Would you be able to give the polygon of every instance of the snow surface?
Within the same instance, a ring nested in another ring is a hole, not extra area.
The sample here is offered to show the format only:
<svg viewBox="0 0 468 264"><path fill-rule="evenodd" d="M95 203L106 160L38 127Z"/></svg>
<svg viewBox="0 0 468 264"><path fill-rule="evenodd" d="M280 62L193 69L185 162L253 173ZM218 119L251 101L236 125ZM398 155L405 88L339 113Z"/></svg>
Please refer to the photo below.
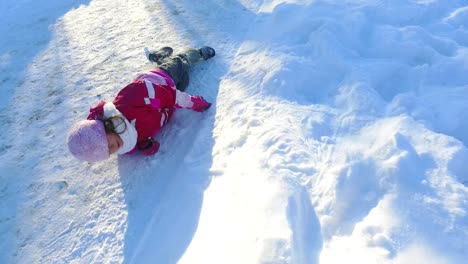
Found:
<svg viewBox="0 0 468 264"><path fill-rule="evenodd" d="M464 263L468 257L468 122L468 1L456 0L314 0L178 0L62 0L2 0L0 6L0 263L451 263ZM66 132L73 122L86 118L88 109L101 99L110 101L118 90L143 71L152 67L144 58L143 47L159 48L168 44L179 52L188 47L211 45L217 50L216 58L195 66L188 92L202 95L215 104L204 114L181 109L157 138L161 143L160 152L151 158L140 155L114 157L106 162L91 164L79 162L68 153L65 143Z"/></svg>

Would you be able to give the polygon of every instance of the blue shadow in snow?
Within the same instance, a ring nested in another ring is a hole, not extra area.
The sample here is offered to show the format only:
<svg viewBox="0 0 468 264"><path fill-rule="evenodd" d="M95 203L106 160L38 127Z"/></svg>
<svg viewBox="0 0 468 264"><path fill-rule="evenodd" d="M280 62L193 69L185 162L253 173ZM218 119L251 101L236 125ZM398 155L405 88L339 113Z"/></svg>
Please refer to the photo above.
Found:
<svg viewBox="0 0 468 264"><path fill-rule="evenodd" d="M191 242L198 225L203 199L204 192L211 180L212 150L214 144L213 131L216 109L213 105L209 110L201 114L186 110L179 110L156 138L161 144L161 148L155 156L145 157L139 154L119 157L119 171L128 212L127 221L127 230L125 234L124 263L177 263Z"/></svg>
<svg viewBox="0 0 468 264"><path fill-rule="evenodd" d="M0 110L7 107L17 88L23 83L24 75L33 58L42 52L47 46L51 38L53 29L51 27L56 21L70 10L84 4L88 4L91 0L64 0L60 1L38 0L12 1L14 0L1 0L0 5L1 22L0 25L0 81Z"/></svg>
<svg viewBox="0 0 468 264"><path fill-rule="evenodd" d="M289 225L292 231L292 257L294 263L302 263L315 264L319 263L319 256L322 249L322 239L320 222L319 221L309 197L307 190L302 186L298 187L297 194L290 197L288 203L287 212Z"/></svg>

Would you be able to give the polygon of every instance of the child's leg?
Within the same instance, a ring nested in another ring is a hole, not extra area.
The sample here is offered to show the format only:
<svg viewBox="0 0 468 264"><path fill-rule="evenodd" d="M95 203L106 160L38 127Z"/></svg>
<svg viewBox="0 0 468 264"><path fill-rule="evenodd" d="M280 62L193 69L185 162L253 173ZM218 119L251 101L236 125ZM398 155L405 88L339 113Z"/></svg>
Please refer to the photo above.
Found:
<svg viewBox="0 0 468 264"><path fill-rule="evenodd" d="M158 68L166 72L172 79L176 85L176 88L182 91L187 87L182 87L180 84L182 79L184 75L188 76L188 72L190 68L190 65L179 55L171 58L167 61L157 67Z"/></svg>
<svg viewBox="0 0 468 264"><path fill-rule="evenodd" d="M201 54L199 49L195 49L191 48L186 50L182 53L179 55L185 56L186 59L189 64L191 65L195 64L195 63L200 61L202 58Z"/></svg>
<svg viewBox="0 0 468 264"><path fill-rule="evenodd" d="M176 88L181 91L185 91L185 90L187 87L189 83L189 75L190 74L186 73L182 76L181 80L177 83L176 84Z"/></svg>
<svg viewBox="0 0 468 264"><path fill-rule="evenodd" d="M189 76L188 72L189 72L191 65L201 60L201 56L199 50L195 49L189 49L180 54L179 54L171 58L166 62L162 64L157 67L163 70L172 77L177 89L184 91L188 85L189 81Z"/></svg>

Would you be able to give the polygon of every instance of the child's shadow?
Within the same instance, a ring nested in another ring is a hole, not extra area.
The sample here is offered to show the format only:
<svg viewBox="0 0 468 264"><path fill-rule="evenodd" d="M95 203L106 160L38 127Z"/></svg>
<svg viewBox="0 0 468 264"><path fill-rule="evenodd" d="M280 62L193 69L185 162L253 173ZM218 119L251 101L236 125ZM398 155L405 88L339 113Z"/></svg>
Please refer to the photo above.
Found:
<svg viewBox="0 0 468 264"><path fill-rule="evenodd" d="M209 170L212 164L212 149L214 142L212 133L215 117L215 105L211 109L201 114L186 110L179 110L156 139L161 140L161 148L155 156L145 157L139 154L133 155L124 155L119 158L119 170L128 214L124 245L125 263L176 263L184 253L191 241L197 228L205 189L209 185L211 178Z"/></svg>

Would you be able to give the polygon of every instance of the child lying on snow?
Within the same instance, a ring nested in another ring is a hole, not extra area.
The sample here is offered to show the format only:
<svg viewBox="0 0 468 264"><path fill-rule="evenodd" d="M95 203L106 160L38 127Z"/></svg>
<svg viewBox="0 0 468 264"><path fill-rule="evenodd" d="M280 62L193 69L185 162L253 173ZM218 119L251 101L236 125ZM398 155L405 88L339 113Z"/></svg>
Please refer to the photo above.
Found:
<svg viewBox="0 0 468 264"><path fill-rule="evenodd" d="M93 162L108 159L110 155L117 152L118 154L133 153L137 149L147 155L152 155L158 151L160 144L152 138L170 119L176 108L187 108L201 113L212 105L200 96L192 96L184 92L189 82L188 72L191 66L198 61L206 60L216 55L212 47L203 47L199 49L189 49L182 53L172 57L172 48L166 47L154 53L146 52L149 60L158 64L156 68L139 76L119 92L113 102L100 101L96 106L90 109L90 113L86 120L76 123L70 130L67 137L67 141L70 152L77 158L84 161Z"/></svg>

